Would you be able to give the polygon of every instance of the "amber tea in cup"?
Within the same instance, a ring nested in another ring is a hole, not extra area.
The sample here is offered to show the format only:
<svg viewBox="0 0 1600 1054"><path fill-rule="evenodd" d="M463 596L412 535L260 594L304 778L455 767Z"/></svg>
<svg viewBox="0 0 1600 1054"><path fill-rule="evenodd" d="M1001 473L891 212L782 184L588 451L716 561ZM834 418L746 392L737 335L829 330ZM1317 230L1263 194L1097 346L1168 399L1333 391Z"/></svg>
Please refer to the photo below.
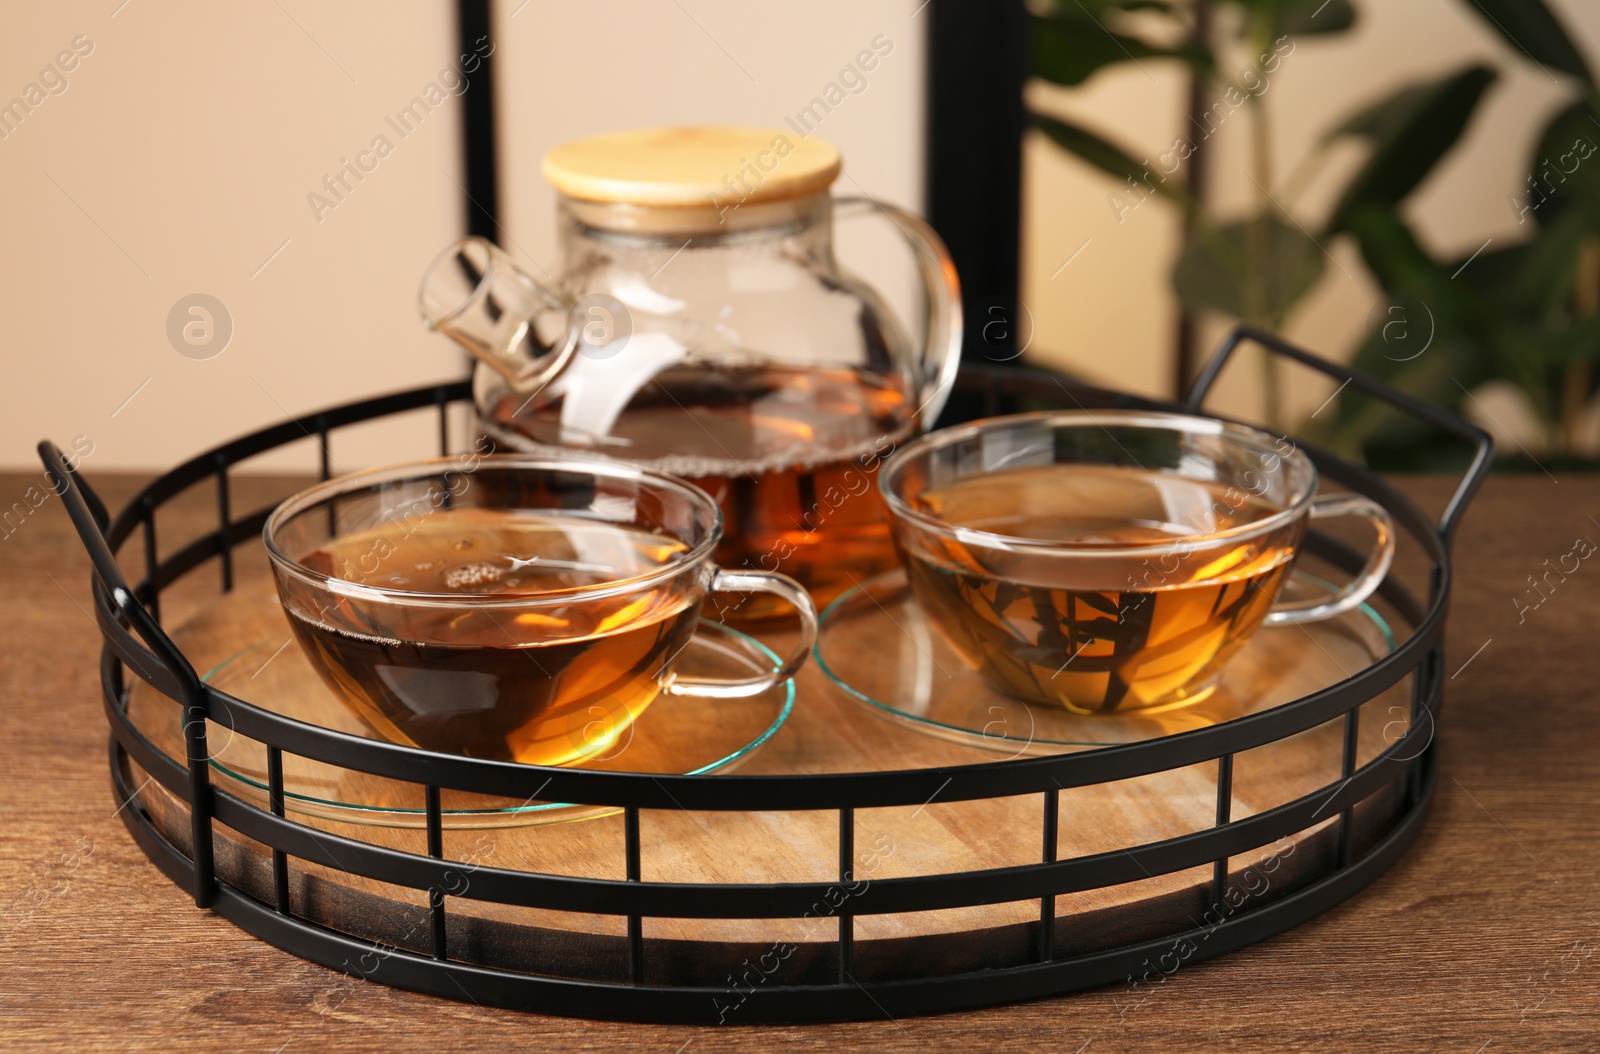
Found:
<svg viewBox="0 0 1600 1054"><path fill-rule="evenodd" d="M895 541L916 599L951 642L996 689L1029 701L1091 714L1188 704L1210 694L1223 667L1261 625L1329 618L1361 604L1385 574L1394 549L1387 514L1374 503L1355 495L1316 496L1316 469L1289 440L1211 419L1134 411L1080 411L1003 417L931 435L906 448L885 467L881 483L893 520ZM1378 538L1366 570L1330 600L1275 608L1276 598L1298 553L1309 517L1356 514L1373 522Z"/></svg>
<svg viewBox="0 0 1600 1054"><path fill-rule="evenodd" d="M266 530L279 590L294 636L324 681L347 706L387 739L428 749L538 765L574 762L609 745L661 694L753 695L790 675L810 643L806 639L780 670L748 681L693 683L672 674L672 662L691 639L708 591L721 590L774 592L800 607L804 639L812 608L802 589L781 575L720 572L710 561L721 526L716 507L703 493L680 482L625 466L522 457L492 457L399 466L325 483L289 500L270 519Z"/></svg>

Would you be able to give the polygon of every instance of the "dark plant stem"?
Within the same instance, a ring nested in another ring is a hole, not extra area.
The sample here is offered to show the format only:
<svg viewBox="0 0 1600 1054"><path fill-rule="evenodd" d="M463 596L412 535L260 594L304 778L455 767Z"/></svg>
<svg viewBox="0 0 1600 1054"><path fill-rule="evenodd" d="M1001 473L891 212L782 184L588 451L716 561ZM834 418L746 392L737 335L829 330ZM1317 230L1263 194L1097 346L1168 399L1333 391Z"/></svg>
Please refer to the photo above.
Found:
<svg viewBox="0 0 1600 1054"><path fill-rule="evenodd" d="M1194 312L1180 304L1175 331L1173 392L1178 400L1186 399L1195 370L1197 322ZM1208 152L1198 145L1191 155L1184 177L1185 188L1196 207L1184 214L1180 253L1193 242L1198 217L1203 213L1208 186ZM1186 135L1189 129L1198 127L1210 104L1210 91L1206 76L1198 68L1190 74L1188 89ZM1204 47L1209 47L1212 22L1211 0L1194 0L1192 40Z"/></svg>
<svg viewBox="0 0 1600 1054"><path fill-rule="evenodd" d="M1274 305L1268 283L1286 278L1273 275L1271 236L1272 202L1270 191L1273 182L1271 133L1264 94L1249 96L1253 181L1257 188L1257 208L1246 234L1246 273L1244 305L1248 320L1273 332L1281 330L1283 321ZM1283 414L1279 358L1262 349L1264 419L1274 430L1281 427ZM1249 35L1253 55L1264 52L1271 39L1271 8L1253 16Z"/></svg>
<svg viewBox="0 0 1600 1054"><path fill-rule="evenodd" d="M1563 452L1570 455L1576 455L1579 440L1578 431L1582 413L1585 407L1592 376L1590 362L1576 361L1568 364L1563 374L1561 400L1560 446Z"/></svg>
<svg viewBox="0 0 1600 1054"><path fill-rule="evenodd" d="M1555 439L1558 450L1565 455L1577 455L1578 431L1592 381L1591 363L1584 360L1575 360L1566 364L1560 384L1559 405ZM1573 297L1573 310L1578 319L1593 317L1600 308L1600 239L1586 238L1579 250Z"/></svg>

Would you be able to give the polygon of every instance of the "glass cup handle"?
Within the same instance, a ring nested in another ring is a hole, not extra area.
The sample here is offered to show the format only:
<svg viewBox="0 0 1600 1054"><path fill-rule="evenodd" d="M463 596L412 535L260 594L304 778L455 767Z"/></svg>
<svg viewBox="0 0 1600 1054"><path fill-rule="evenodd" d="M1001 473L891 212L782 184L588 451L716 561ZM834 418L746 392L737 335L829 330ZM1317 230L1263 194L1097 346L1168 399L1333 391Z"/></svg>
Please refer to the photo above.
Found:
<svg viewBox="0 0 1600 1054"><path fill-rule="evenodd" d="M1357 576L1327 599L1309 598L1305 600L1280 603L1266 617L1263 624L1269 626L1292 625L1324 620L1355 609L1373 593L1386 575L1392 563L1396 545L1392 521L1387 509L1371 499L1358 494L1336 494L1315 497L1308 514L1312 520L1346 516L1352 516L1367 520L1376 531L1376 539L1365 565Z"/></svg>
<svg viewBox="0 0 1600 1054"><path fill-rule="evenodd" d="M805 660L815 641L817 626L817 614L814 604L803 586L789 576L765 571L730 571L718 569L707 592L771 593L787 600L797 611L800 622L800 640L775 671L746 679L689 679L669 671L663 683L663 691L668 694L720 698L737 698L757 695L792 677Z"/></svg>
<svg viewBox="0 0 1600 1054"><path fill-rule="evenodd" d="M925 294L922 349L918 360L921 374L918 414L924 430L935 421L947 400L956 377L963 339L963 312L960 285L954 263L938 234L920 217L909 211L871 198L842 196L834 199L835 208L847 211L858 209L874 210L890 220L914 252Z"/></svg>

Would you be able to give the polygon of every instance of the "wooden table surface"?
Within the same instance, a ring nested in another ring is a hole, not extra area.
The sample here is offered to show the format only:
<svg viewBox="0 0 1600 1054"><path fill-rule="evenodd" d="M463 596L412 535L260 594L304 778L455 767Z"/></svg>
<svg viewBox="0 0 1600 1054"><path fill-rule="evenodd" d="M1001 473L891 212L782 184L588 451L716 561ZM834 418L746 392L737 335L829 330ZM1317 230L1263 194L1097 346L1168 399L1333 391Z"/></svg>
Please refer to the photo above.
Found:
<svg viewBox="0 0 1600 1054"><path fill-rule="evenodd" d="M187 1051L626 1050L644 1052L786 1049L1140 1051L1600 1051L1600 703L1593 688L1600 669L1600 566L1579 558L1600 542L1600 478L1534 475L1491 479L1470 512L1457 543L1458 578L1449 627L1441 783L1428 827L1408 856L1361 895L1294 930L1221 959L1184 965L1139 1003L1123 985L1019 1006L919 1019L786 1028L615 1025L488 1009L363 984L281 952L202 912L147 861L112 812L97 673L99 639L90 618L87 561L55 497L0 530L0 740L6 750L0 778L0 1050ZM109 505L120 507L139 479L90 473ZM0 507L10 508L40 477L0 474ZM1424 507L1437 508L1448 487L1440 480L1403 481ZM189 504L195 524L211 509L211 489L200 487ZM248 477L236 482L236 508L254 507ZM1565 555L1568 572L1530 585Z"/></svg>

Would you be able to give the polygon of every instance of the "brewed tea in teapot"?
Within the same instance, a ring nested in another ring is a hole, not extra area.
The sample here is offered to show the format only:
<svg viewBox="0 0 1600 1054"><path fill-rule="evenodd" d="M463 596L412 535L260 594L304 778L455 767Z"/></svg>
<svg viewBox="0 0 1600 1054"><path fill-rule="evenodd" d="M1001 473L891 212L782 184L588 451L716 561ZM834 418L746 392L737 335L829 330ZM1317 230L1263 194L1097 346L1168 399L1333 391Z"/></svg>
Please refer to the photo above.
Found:
<svg viewBox="0 0 1600 1054"><path fill-rule="evenodd" d="M580 452L620 459L691 480L716 498L727 522L721 564L781 571L802 581L820 604L896 563L874 477L885 456L936 418L952 381L962 341L959 290L953 266L940 240L917 216L875 201L831 197L828 189L842 168L838 151L822 141L788 132L745 128L681 128L620 132L567 143L546 155L543 173L557 190L562 262L559 275L534 279L506 253L481 238L448 247L427 271L420 296L424 318L476 356L475 398L484 431L504 450ZM926 296L915 342L872 286L838 266L833 253L833 218L850 210L884 215L914 248ZM754 601L729 616L755 619L771 613Z"/></svg>

